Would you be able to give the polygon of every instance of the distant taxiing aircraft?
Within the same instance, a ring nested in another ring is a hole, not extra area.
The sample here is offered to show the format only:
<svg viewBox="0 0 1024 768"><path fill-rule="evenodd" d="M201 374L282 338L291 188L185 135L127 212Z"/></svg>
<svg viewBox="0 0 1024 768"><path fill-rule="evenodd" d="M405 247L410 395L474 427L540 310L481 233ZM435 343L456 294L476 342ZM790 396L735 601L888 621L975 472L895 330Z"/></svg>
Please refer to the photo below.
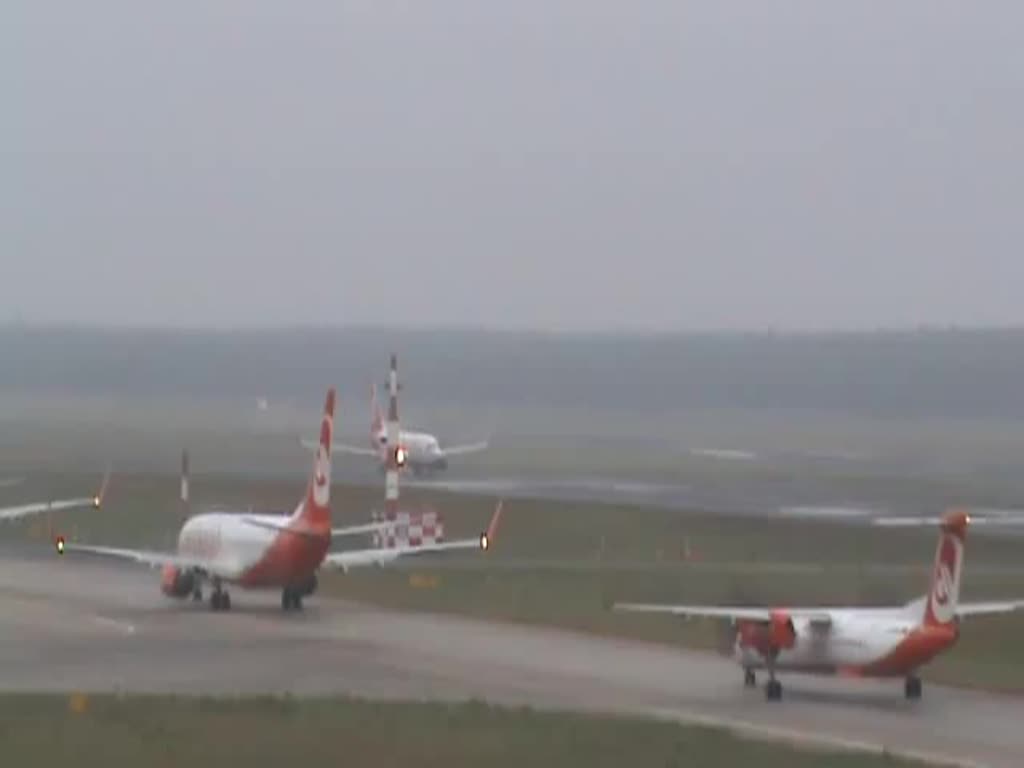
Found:
<svg viewBox="0 0 1024 768"><path fill-rule="evenodd" d="M442 446L435 435L423 431L400 430L398 434L397 459L400 468L407 468L417 475L427 475L448 469L449 458L483 451L489 446L488 441L457 445ZM388 460L389 447L384 418L377 399L377 389L375 385L371 387L371 420L368 445L362 446L334 443L333 450L344 453L377 458L383 469ZM397 376L397 356L392 354L388 388L398 391ZM397 400L392 398L395 414L389 414L387 418L397 420ZM310 449L315 449L315 442L303 439L303 444Z"/></svg>

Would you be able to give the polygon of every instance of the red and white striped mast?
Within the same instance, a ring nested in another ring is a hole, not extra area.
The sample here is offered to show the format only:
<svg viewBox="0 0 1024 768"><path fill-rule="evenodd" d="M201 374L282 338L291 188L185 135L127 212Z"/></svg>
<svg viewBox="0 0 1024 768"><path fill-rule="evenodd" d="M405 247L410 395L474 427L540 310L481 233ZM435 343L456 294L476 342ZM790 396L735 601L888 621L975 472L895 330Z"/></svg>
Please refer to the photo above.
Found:
<svg viewBox="0 0 1024 768"><path fill-rule="evenodd" d="M385 429L387 452L385 471L385 518L388 522L395 523L397 518L399 499L399 472L405 461L404 448L400 443L400 429L398 411L398 392L397 355L391 354L388 384L389 404Z"/></svg>

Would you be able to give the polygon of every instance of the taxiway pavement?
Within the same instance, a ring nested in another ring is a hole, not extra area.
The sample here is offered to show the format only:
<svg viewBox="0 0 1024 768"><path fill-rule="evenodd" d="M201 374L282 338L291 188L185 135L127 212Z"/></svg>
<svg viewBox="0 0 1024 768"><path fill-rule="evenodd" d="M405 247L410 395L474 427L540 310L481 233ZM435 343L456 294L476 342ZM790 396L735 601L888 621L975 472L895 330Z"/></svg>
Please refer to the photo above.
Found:
<svg viewBox="0 0 1024 768"><path fill-rule="evenodd" d="M426 614L404 613L340 601L311 598L302 614L281 614L277 594L234 591L232 612L212 614L204 604L171 601L160 595L156 571L87 560L4 553L0 560L0 689L8 691L109 691L208 694L278 693L311 694L344 693L377 698L485 699L496 703L613 712L727 724L754 735L881 749L997 767L1024 765L1024 698L926 685L922 701L905 702L900 681L885 682L785 677L785 700L769 705L760 690L744 690L740 668L715 655L650 644L588 636L565 631Z"/></svg>

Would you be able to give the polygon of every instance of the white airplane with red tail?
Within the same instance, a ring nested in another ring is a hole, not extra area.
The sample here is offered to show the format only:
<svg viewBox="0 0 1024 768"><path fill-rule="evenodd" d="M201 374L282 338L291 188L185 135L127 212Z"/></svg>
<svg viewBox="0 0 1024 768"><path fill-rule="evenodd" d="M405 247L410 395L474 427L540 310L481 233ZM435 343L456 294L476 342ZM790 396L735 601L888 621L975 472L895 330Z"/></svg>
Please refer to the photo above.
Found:
<svg viewBox="0 0 1024 768"><path fill-rule="evenodd" d="M764 689L768 700L781 700L782 686L776 678L776 671L861 677L905 678L905 697L917 700L922 691L919 669L955 644L960 634L960 620L968 616L1007 613L1024 608L1024 600L959 603L966 533L971 516L958 510L943 517L928 594L900 607L832 608L746 607L618 603L614 610L731 620L736 632L731 652L745 671L745 685L756 686L755 670L766 669L770 677Z"/></svg>
<svg viewBox="0 0 1024 768"><path fill-rule="evenodd" d="M490 445L486 440L467 444L442 446L435 435L425 432L399 429L397 442L397 459L399 468L407 468L417 475L426 475L447 469L449 458L483 451ZM384 416L377 397L377 388L375 384L371 388L371 419L368 444L364 446L336 443L332 446L335 451L350 454L377 458L382 468L386 467L390 457L388 432ZM397 355L391 355L388 389L397 393L401 388L397 383ZM315 448L315 444L303 439L303 444L309 449Z"/></svg>
<svg viewBox="0 0 1024 768"><path fill-rule="evenodd" d="M210 605L214 611L229 610L231 603L226 586L232 584L248 589L280 589L283 610L300 610L303 598L316 591L318 571L323 568L345 569L388 562L400 556L455 549L488 549L493 539L500 511L499 507L487 531L476 538L441 543L443 547L420 546L391 550L374 549L328 553L332 537L378 530L387 524L375 523L332 530L330 502L331 451L335 393L332 388L327 395L313 468L304 497L290 516L243 513L202 513L187 518L180 532L176 553L68 543L61 535L55 540L58 554L77 552L135 562L162 569L161 589L168 597L201 599L204 582L211 585ZM183 495L187 495L187 481L183 482Z"/></svg>

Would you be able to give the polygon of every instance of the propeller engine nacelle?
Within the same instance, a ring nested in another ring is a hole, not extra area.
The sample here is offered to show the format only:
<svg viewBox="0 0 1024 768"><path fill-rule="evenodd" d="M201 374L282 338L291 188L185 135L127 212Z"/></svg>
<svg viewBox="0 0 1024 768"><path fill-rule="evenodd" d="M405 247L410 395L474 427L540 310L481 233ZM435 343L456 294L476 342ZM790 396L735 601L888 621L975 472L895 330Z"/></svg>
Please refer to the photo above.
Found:
<svg viewBox="0 0 1024 768"><path fill-rule="evenodd" d="M787 613L783 611L772 611L769 623L770 640L772 647L780 650L792 648L796 642L796 630L791 616Z"/></svg>
<svg viewBox="0 0 1024 768"><path fill-rule="evenodd" d="M185 571L172 565L167 565L162 569L161 582L161 591L168 596L178 598L186 597L192 593L196 585L196 577L192 571Z"/></svg>
<svg viewBox="0 0 1024 768"><path fill-rule="evenodd" d="M791 616L786 611L772 611L767 622L746 620L738 622L737 627L739 641L742 646L752 648L765 657L773 657L781 651L794 647L796 640L796 630Z"/></svg>

